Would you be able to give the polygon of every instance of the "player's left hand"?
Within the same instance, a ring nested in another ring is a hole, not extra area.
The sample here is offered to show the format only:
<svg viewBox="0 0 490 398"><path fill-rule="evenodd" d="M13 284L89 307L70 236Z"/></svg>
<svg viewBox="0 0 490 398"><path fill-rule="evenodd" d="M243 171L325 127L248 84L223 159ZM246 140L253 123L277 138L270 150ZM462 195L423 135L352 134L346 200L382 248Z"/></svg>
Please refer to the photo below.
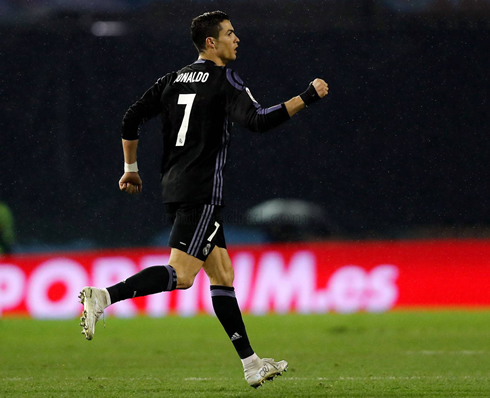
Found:
<svg viewBox="0 0 490 398"><path fill-rule="evenodd" d="M121 178L119 182L119 186L121 191L126 192L130 194L136 194L142 192L142 181L140 177L138 172L125 172Z"/></svg>

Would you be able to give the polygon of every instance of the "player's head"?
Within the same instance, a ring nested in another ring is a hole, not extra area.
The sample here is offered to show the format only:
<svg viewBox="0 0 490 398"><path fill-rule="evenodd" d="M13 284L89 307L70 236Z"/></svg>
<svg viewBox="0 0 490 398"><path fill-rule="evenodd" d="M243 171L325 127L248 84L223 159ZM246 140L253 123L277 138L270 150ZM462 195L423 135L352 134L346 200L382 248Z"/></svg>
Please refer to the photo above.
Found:
<svg viewBox="0 0 490 398"><path fill-rule="evenodd" d="M208 54L218 58L225 64L236 59L236 50L239 40L235 33L227 14L221 11L214 11L205 13L193 19L191 26L191 36L194 44L200 54Z"/></svg>

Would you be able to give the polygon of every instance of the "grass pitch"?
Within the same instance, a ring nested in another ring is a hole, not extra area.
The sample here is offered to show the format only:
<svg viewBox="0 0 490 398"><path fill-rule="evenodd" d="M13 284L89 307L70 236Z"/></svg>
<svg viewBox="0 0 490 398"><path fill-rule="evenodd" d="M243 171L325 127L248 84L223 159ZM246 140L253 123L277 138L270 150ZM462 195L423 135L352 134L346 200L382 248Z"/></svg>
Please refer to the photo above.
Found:
<svg viewBox="0 0 490 398"><path fill-rule="evenodd" d="M79 321L40 321L25 319L0 319L0 397L289 397L490 397L490 311L447 312L393 312L381 314L324 315L246 316L245 320L254 349L261 356L289 360L289 372L256 390L249 387L243 378L241 364L217 319L207 316L188 318L168 317L159 319L149 318L124 319L108 318L105 330L101 321L98 325L94 340L89 342L80 333Z"/></svg>

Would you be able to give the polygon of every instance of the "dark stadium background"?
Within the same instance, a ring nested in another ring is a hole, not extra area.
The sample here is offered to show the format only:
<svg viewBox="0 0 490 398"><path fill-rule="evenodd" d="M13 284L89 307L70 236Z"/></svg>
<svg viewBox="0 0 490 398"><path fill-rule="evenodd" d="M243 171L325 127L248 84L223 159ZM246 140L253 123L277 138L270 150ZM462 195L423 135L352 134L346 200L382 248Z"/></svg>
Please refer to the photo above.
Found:
<svg viewBox="0 0 490 398"><path fill-rule="evenodd" d="M141 130L139 162L145 192L137 197L120 194L117 186L123 163L120 141L120 121L126 109L160 76L194 61L196 54L188 35L191 18L207 10L221 9L228 12L240 39L239 58L233 65L260 103L269 106L299 94L314 77L322 77L330 84L328 99L310 107L276 130L260 136L238 127L234 129L226 183L228 228L244 232L235 241L254 233L244 216L251 207L274 198L299 199L321 206L326 216L323 227L318 229L315 239L388 239L442 237L490 237L489 183L490 119L489 1L400 1L396 0L292 1L122 1L91 3L68 1L62 7L51 1L28 2L0 0L0 200L9 204L16 219L17 251L63 248L152 245L166 228L159 191L160 127L158 119L147 124ZM97 21L118 21L119 36L95 36Z"/></svg>

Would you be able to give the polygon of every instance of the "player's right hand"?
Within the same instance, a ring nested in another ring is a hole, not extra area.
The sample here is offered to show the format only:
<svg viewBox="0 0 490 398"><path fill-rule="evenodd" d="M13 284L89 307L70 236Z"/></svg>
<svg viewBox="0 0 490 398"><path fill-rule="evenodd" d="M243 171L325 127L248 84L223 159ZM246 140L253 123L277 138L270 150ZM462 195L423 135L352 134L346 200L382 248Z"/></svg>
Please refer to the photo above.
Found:
<svg viewBox="0 0 490 398"><path fill-rule="evenodd" d="M136 194L142 192L142 181L140 177L138 172L125 172L121 178L119 182L119 187L121 191L126 192L130 194Z"/></svg>
<svg viewBox="0 0 490 398"><path fill-rule="evenodd" d="M312 83L319 97L321 98L325 97L328 93L328 84L322 79L316 78Z"/></svg>

